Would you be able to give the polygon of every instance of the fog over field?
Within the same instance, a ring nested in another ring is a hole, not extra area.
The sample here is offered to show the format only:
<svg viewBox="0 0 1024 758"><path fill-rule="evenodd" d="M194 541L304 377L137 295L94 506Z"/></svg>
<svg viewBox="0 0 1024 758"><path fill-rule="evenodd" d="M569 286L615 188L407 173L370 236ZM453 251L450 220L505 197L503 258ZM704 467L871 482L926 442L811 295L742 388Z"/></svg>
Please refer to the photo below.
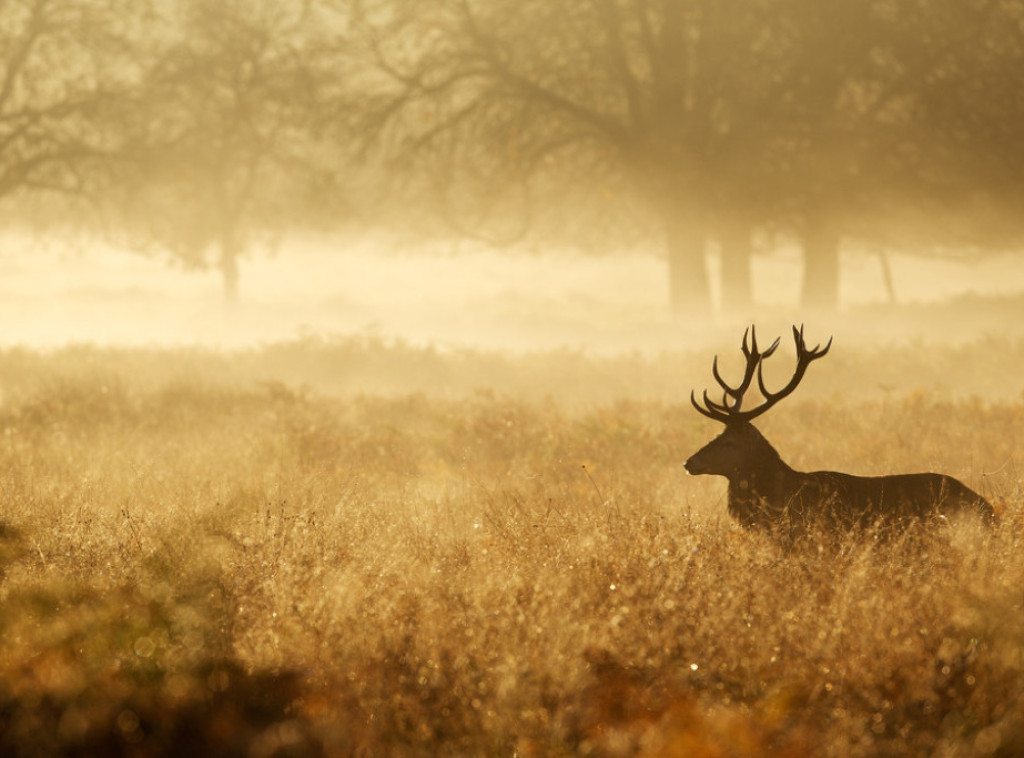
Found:
<svg viewBox="0 0 1024 758"><path fill-rule="evenodd" d="M44 240L8 235L0 255L0 345L49 348L86 343L107 346L191 346L244 348L311 335L331 336L364 335L425 347L511 351L570 349L606 355L621 352L655 353L732 343L748 319L784 330L787 323L806 321L813 333L836 332L852 343L961 342L988 335L1022 335L1024 320L1013 316L1024 312L1024 267L1016 253L969 261L937 261L890 254L895 304L890 302L878 257L852 251L844 261L840 313L806 313L796 305L801 273L799 249L753 259L755 312L708 316L673 316L666 307L665 260L646 252L591 257L572 251L511 253L471 243L425 244L336 239L290 240L272 253L257 253L244 263L239 302L225 304L217 275L170 267L162 260L87 240ZM719 262L711 255L712 272Z"/></svg>
<svg viewBox="0 0 1024 758"><path fill-rule="evenodd" d="M1024 0L0 0L0 756L336 758L779 758L1017 758L1024 748Z"/></svg>

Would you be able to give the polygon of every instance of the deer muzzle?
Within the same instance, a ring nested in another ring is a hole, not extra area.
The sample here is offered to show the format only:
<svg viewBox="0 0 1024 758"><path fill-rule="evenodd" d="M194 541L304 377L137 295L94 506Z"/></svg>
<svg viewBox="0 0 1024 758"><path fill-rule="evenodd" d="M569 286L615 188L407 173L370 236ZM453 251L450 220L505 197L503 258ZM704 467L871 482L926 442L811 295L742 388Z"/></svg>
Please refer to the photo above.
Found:
<svg viewBox="0 0 1024 758"><path fill-rule="evenodd" d="M703 460L699 450L698 452L689 458L683 465L688 474L693 475L700 475L708 473L706 464Z"/></svg>

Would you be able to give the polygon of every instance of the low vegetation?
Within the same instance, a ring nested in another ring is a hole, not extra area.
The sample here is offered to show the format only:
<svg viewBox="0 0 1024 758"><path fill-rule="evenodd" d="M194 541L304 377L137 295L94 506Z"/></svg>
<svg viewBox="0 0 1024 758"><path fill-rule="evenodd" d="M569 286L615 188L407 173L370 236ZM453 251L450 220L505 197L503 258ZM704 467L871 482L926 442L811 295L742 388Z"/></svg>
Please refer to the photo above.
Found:
<svg viewBox="0 0 1024 758"><path fill-rule="evenodd" d="M686 477L680 462L718 431L688 406L688 385L704 382L707 357L693 356L694 373L674 376L679 396L629 390L632 371L666 376L690 357L605 362L576 355L550 356L570 383L542 391L550 369L540 357L448 356L403 348L299 343L244 355L82 349L43 354L12 350L0 356L0 748L6 755L218 755L795 756L904 754L1017 755L1024 751L1024 496L1020 484L1024 404L1017 391L986 398L914 390L933 382L898 374L891 354L862 352L845 360L863 374L892 372L904 383L837 399L842 387L817 381L762 425L792 465L867 474L938 469L959 478L997 503L1001 524L990 533L949 531L877 544L866 538L833 550L784 550L727 522L723 482ZM372 364L423 377L429 392L351 392L343 377ZM473 392L465 374L495 364L515 372L519 386ZM988 344L918 353L923 364L960 365L964 353L989 357ZM1022 347L1009 344L1003 357L1014 364Z"/></svg>

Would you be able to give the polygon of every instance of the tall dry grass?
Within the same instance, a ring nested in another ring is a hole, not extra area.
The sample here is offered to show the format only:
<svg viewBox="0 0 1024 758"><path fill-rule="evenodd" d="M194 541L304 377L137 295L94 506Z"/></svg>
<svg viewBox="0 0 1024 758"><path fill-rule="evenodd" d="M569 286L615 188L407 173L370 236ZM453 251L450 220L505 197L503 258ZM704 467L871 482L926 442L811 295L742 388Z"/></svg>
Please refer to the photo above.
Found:
<svg viewBox="0 0 1024 758"><path fill-rule="evenodd" d="M529 388L550 370L528 359L420 354L404 370L457 378L424 394L324 392L324 347L291 345L239 356L81 349L43 355L16 350L0 357L5 396L0 415L0 750L13 755L400 755L790 756L915 754L1014 755L1024 752L1024 520L1020 444L1024 404L1018 396L991 400L892 389L843 401L813 391L778 408L760 425L790 463L801 468L830 467L865 474L935 469L957 476L997 502L1003 518L994 533L947 532L885 544L852 541L840 550L786 551L727 522L721 481L686 478L680 462L717 431L682 400L639 399L626 388L613 400L570 402L532 390L474 392L464 386L466 365L507 364ZM624 382L630 366L574 357L577 375ZM409 355L375 345L352 358L400 367ZM859 355L859 371L887 370L889 356ZM955 352L919 358L952 363Z"/></svg>

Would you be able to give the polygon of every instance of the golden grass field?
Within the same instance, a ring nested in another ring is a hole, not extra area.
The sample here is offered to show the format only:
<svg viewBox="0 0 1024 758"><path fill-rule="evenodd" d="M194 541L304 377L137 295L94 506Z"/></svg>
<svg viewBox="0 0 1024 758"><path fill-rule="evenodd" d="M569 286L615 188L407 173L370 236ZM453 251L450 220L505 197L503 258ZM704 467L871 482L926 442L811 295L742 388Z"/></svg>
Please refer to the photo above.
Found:
<svg viewBox="0 0 1024 758"><path fill-rule="evenodd" d="M0 749L3 755L476 756L728 756L1019 755L1024 753L1024 396L1024 344L987 340L946 348L833 350L793 397L757 424L793 466L873 474L936 470L956 476L997 503L1002 522L992 533L944 532L882 545L853 541L839 550L788 551L732 525L725 516L724 481L687 477L680 463L719 430L689 407L688 392L710 384L710 353L600 359L570 352L516 356L438 352L357 340L304 340L246 352L69 348L46 353L9 349L0 355Z"/></svg>

